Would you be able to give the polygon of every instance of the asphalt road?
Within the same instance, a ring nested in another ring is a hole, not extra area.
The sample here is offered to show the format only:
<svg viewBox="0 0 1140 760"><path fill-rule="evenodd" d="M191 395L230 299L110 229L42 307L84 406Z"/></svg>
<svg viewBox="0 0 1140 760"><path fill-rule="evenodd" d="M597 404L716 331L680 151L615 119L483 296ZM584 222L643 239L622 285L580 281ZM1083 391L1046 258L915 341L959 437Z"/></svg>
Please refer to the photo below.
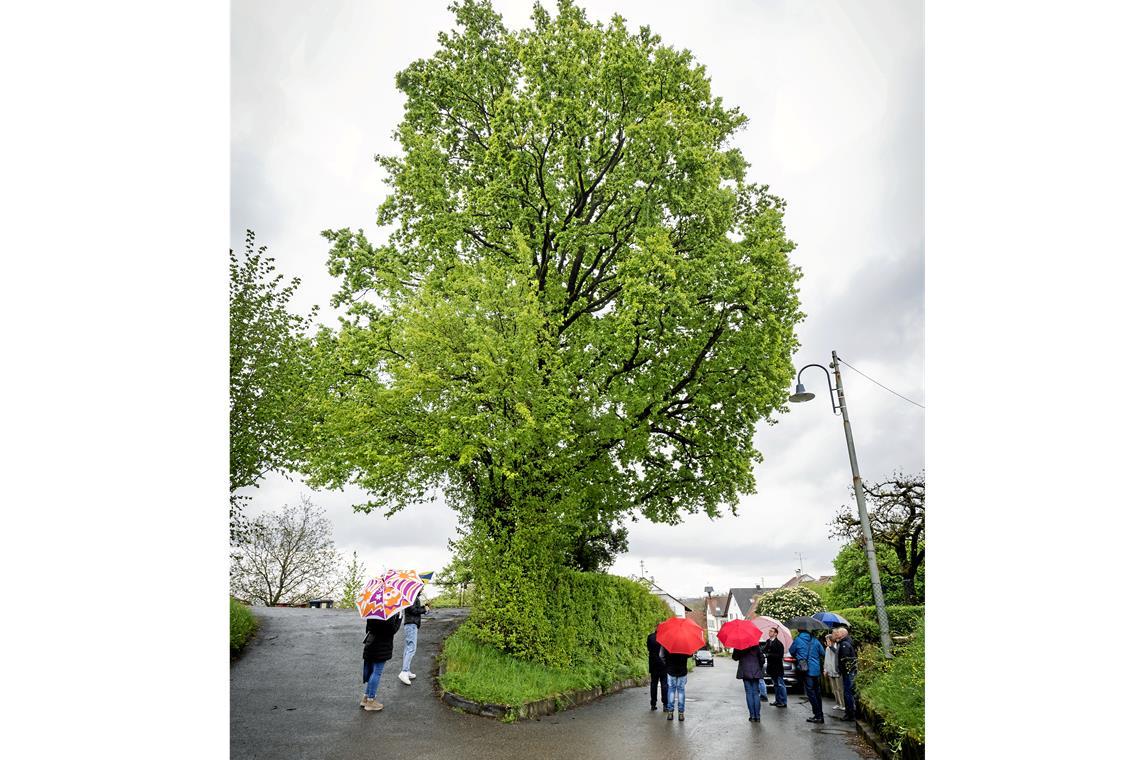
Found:
<svg viewBox="0 0 1140 760"><path fill-rule="evenodd" d="M409 688L397 680L402 650L402 631L397 634L396 657L387 664L377 698L386 706L380 713L360 709L363 624L353 610L256 608L261 631L231 669L230 736L231 758L242 760L316 760L385 757L411 757L424 760L482 760L548 758L552 760L623 759L684 760L745 753L784 760L854 760L873 756L854 734L853 724L830 719L832 701L825 699L826 723L821 726L805 723L811 711L801 696L790 694L786 711L763 705L761 723L749 723L742 683L735 679L735 662L718 657L713 668L701 667L691 673L686 692L686 722L666 721L662 711L649 711L648 687L632 688L584 706L538 720L506 724L452 710L433 695L432 665L442 640L463 620L463 611L435 609L423 620L413 670L419 676Z"/></svg>

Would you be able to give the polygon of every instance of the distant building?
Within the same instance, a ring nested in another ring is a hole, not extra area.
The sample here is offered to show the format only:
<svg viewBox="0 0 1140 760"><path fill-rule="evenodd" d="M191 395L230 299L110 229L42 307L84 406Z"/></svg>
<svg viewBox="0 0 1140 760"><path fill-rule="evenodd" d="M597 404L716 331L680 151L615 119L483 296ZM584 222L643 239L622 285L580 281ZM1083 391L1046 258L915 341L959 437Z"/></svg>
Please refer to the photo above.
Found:
<svg viewBox="0 0 1140 760"><path fill-rule="evenodd" d="M670 594L648 579L641 579L649 583L650 592L662 599L676 617L686 617L687 613L693 610L689 607L680 599Z"/></svg>

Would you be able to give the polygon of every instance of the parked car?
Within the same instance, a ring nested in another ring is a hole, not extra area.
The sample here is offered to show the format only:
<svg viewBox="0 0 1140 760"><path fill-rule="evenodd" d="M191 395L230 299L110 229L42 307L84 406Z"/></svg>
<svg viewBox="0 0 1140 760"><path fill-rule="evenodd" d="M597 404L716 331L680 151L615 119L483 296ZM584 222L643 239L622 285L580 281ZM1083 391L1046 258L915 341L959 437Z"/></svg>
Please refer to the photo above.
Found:
<svg viewBox="0 0 1140 760"><path fill-rule="evenodd" d="M699 666L706 665L711 667L715 666L713 653L706 649L701 649L694 653L694 665Z"/></svg>
<svg viewBox="0 0 1140 760"><path fill-rule="evenodd" d="M802 689L803 687L796 675L795 664L795 658L788 656L785 652L784 661L784 683L788 692L796 692ZM774 688L773 682L770 676L765 675L765 683L768 688Z"/></svg>

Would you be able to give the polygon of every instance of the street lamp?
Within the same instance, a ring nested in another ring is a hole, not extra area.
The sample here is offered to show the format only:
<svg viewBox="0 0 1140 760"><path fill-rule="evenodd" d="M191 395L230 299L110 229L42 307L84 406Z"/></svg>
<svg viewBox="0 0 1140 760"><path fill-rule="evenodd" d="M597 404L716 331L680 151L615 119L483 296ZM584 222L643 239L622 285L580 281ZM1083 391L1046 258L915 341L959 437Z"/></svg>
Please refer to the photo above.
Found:
<svg viewBox="0 0 1140 760"><path fill-rule="evenodd" d="M881 636L881 641L884 654L889 660L892 656L888 622L878 569L874 543L864 499L864 495L842 384L837 353L833 350L831 366L835 377L835 388L831 387L830 375L828 375L828 385L834 413L838 409L842 415L853 480L854 488L870 574L872 589ZM802 367L797 377L796 392L789 397L789 402L798 403L812 400L816 395L808 392L800 380L803 371L810 367L818 367L827 373L827 369L818 364L810 364Z"/></svg>

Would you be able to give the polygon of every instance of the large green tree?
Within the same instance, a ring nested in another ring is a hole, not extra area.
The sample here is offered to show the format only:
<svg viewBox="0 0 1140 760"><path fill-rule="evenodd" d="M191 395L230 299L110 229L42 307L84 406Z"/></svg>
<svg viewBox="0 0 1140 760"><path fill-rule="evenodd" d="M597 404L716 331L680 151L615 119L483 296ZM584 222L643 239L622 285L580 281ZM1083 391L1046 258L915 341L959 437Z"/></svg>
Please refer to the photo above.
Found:
<svg viewBox="0 0 1140 760"><path fill-rule="evenodd" d="M528 592L549 593L550 569L605 561L607 552L621 548L620 520L627 515L676 524L685 513L734 511L740 494L755 490L753 427L782 409L793 374L794 326L801 317L780 199L744 179L748 164L730 141L747 119L713 95L705 71L689 53L664 45L647 27L632 33L616 15L608 25L593 23L568 0L559 3L555 18L536 4L530 29L509 31L487 1L453 4L458 28L440 36L440 50L399 73L395 82L406 97L405 116L396 133L402 154L380 159L392 191L380 208L378 222L391 230L384 244L372 244L361 231L328 231L331 273L343 281L334 303L347 311L339 330L322 332L307 472L315 484L338 487L353 481L373 496L358 508L395 512L444 487L450 502L470 521L472 540L487 551L473 559L483 609L499 608L498 618L471 616L490 640L512 650L503 626L541 625L503 612ZM550 633L535 628L519 639L534 641Z"/></svg>
<svg viewBox="0 0 1140 760"><path fill-rule="evenodd" d="M240 489L256 485L269 471L288 472L296 463L297 426L303 424L300 412L306 331L316 310L315 306L307 316L291 312L290 303L300 282L298 278L288 279L276 270L273 258L266 255L266 247L256 247L254 233L247 230L244 252L230 251L229 347L230 351L230 466L231 540L238 541L244 538L244 522L239 515L242 499L235 494Z"/></svg>

